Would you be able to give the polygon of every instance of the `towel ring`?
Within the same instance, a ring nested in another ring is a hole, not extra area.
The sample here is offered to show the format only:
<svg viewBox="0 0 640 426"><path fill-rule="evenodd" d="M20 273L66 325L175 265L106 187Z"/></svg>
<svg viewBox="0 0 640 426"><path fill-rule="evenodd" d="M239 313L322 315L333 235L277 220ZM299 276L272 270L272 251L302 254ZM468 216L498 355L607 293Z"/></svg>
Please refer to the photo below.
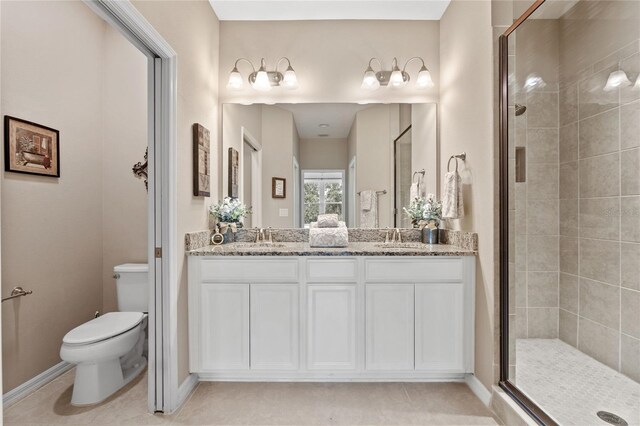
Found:
<svg viewBox="0 0 640 426"><path fill-rule="evenodd" d="M462 160L464 162L466 159L466 154L464 151L463 153L456 155L452 155L449 159L447 166L447 172L450 172L450 163L452 159L455 159L456 161L456 165L455 172L458 172L458 159Z"/></svg>
<svg viewBox="0 0 640 426"><path fill-rule="evenodd" d="M455 159L455 172L458 172L458 160L455 156L451 156L448 162L447 168L447 172L450 172L450 164L451 160Z"/></svg>
<svg viewBox="0 0 640 426"><path fill-rule="evenodd" d="M412 178L412 183L416 183L415 180L415 178L416 174L420 175L418 178L418 184L421 184L422 180L424 177L426 172L425 169L422 169L422 170L414 172Z"/></svg>

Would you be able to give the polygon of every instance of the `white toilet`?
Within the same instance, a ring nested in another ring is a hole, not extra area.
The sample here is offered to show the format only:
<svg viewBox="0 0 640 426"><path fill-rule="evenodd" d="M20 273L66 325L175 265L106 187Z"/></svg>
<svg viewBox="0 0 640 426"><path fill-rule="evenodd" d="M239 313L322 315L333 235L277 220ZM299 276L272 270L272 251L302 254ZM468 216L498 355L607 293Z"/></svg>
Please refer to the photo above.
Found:
<svg viewBox="0 0 640 426"><path fill-rule="evenodd" d="M71 404L79 406L95 404L104 400L128 383L144 370L147 363L146 354L145 332L147 320L149 284L147 264L124 264L114 267L117 289L118 312L107 313L83 324L68 332L64 337L60 352L62 360L76 365L75 379Z"/></svg>

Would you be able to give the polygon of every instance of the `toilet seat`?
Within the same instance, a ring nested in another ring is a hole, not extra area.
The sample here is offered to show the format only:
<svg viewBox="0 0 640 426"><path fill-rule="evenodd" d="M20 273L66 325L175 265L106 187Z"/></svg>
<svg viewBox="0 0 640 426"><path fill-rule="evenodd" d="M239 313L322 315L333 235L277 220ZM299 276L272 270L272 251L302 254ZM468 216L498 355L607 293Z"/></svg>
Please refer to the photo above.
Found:
<svg viewBox="0 0 640 426"><path fill-rule="evenodd" d="M143 321L144 315L142 312L111 312L83 324L73 329L66 334L63 339L63 344L68 345L86 345L99 342L127 332L138 326Z"/></svg>

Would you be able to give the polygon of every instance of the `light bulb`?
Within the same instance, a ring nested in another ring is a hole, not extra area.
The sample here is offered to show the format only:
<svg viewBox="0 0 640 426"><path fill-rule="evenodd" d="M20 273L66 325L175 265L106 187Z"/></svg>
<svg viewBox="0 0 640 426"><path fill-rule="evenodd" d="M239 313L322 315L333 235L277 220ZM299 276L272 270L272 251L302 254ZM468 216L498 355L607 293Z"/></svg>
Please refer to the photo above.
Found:
<svg viewBox="0 0 640 426"><path fill-rule="evenodd" d="M606 84L603 90L606 91L612 91L618 88L630 86L632 84L627 75L623 70L617 70L612 72L609 76Z"/></svg>
<svg viewBox="0 0 640 426"><path fill-rule="evenodd" d="M423 65L418 74L416 81L416 86L420 88L429 88L434 87L434 83L431 77L429 70Z"/></svg>
<svg viewBox="0 0 640 426"><path fill-rule="evenodd" d="M405 83L403 75L401 71L397 68L393 70L390 76L389 82L390 86L395 87L400 87L404 85Z"/></svg>
<svg viewBox="0 0 640 426"><path fill-rule="evenodd" d="M234 68L231 73L230 73L228 82L227 87L232 90L241 90L243 87L243 82L242 75L241 75L236 67L234 67Z"/></svg>
<svg viewBox="0 0 640 426"><path fill-rule="evenodd" d="M298 81L295 72L291 66L289 66L285 72L283 78L282 83L285 88L291 90L297 89L298 87Z"/></svg>
<svg viewBox="0 0 640 426"><path fill-rule="evenodd" d="M261 69L256 73L255 79L252 85L255 90L262 91L267 91L271 90L271 86L267 72L263 68L259 68Z"/></svg>
<svg viewBox="0 0 640 426"><path fill-rule="evenodd" d="M377 78L373 69L369 66L365 72L362 83L361 88L365 90L375 90L380 87L380 83Z"/></svg>

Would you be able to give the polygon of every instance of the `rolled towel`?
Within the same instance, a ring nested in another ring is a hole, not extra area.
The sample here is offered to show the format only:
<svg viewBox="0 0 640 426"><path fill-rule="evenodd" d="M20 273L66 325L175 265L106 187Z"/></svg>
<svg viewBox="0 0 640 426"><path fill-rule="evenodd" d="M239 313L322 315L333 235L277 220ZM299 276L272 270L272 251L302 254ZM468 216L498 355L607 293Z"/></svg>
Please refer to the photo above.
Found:
<svg viewBox="0 0 640 426"><path fill-rule="evenodd" d="M347 247L349 243L348 232L348 228L345 226L340 226L335 228L325 228L311 227L309 230L309 243L311 247Z"/></svg>
<svg viewBox="0 0 640 426"><path fill-rule="evenodd" d="M339 224L339 219L337 214L320 214L322 215L318 215L317 222L317 226L320 228L337 228Z"/></svg>

